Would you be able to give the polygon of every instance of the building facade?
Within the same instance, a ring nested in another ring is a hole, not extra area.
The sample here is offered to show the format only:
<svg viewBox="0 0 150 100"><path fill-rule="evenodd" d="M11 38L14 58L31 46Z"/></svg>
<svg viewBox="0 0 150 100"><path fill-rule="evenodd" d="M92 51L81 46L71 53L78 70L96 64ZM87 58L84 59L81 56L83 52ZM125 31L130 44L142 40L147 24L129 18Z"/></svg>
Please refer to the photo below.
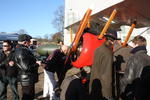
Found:
<svg viewBox="0 0 150 100"><path fill-rule="evenodd" d="M128 2L127 0L109 0L109 2L106 0L71 0L65 0L65 20L64 27L65 25L64 32L64 44L70 46L74 38L75 34L77 31L79 24L79 22L83 17L87 9L90 8L92 9L92 13L91 15L93 19L95 18L99 20L92 20L92 21L97 24L91 24L94 25L101 24L101 26L93 27L96 29L97 27L97 30L99 33L105 24L107 22L103 20L104 17L109 18L109 14L110 15L113 8L119 8L119 10L123 11L125 11L121 9L125 9L126 10L124 6L124 8L121 6ZM148 44L147 49L148 47L148 54L150 54L150 30L147 30L150 27L144 27L143 25L143 28L138 28L134 29L133 33L132 34L129 41L135 36L140 34L142 33L142 37L143 36L147 39L148 43L146 44ZM121 23L122 25L116 28L117 25L113 27L113 25L112 24L110 28L111 28L116 30L118 34L118 37L122 39L123 42L130 28L130 26L129 25L123 25L123 23ZM137 17L137 21L142 17ZM127 24L130 22L131 21L127 21ZM129 2L129 4L132 4L132 2ZM127 15L130 17L130 16L128 13ZM110 8L111 10L107 9ZM104 15L107 14L108 16ZM143 17L142 21L144 19ZM139 0L138 1L140 4ZM131 0L133 1L135 0ZM108 11L108 15L107 13ZM126 18L128 18L127 16ZM146 29L147 31L145 31ZM143 33L141 32L145 32Z"/></svg>

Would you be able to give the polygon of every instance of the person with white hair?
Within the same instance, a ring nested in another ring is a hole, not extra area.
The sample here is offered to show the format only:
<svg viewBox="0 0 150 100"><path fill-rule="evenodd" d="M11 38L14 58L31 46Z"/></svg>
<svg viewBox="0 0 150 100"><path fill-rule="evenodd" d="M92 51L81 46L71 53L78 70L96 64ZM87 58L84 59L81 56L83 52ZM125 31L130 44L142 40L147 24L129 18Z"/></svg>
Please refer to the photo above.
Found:
<svg viewBox="0 0 150 100"><path fill-rule="evenodd" d="M68 46L64 45L62 45L60 49L56 49L51 55L49 55L46 61L46 63L44 67L44 81L43 96L44 98L50 96L50 100L56 100L57 97L54 90L56 86L56 81L54 75L55 71L57 74L58 80L58 84L59 86L62 82L64 77L63 78L64 74L63 76L64 72L63 74L64 70L64 63L66 59L66 55L68 50Z"/></svg>

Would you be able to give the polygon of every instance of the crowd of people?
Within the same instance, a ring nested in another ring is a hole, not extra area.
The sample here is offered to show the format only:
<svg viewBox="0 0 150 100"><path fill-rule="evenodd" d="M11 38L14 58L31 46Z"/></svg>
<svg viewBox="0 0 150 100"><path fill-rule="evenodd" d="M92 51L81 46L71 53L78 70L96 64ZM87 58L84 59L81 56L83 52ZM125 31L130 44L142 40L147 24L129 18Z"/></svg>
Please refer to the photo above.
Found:
<svg viewBox="0 0 150 100"><path fill-rule="evenodd" d="M32 37L26 34L19 35L18 40L18 44L14 46L11 41L7 40L8 41L3 41L3 47L0 53L0 100L7 100L7 87L9 84L12 91L13 96L13 100L33 100L35 93L35 85L38 81L38 67L41 66L44 72L43 97L40 99L47 100L146 100L149 98L150 88L149 84L150 82L150 56L147 55L146 44L146 39L143 37L138 35L132 40L133 44L132 46L126 45L126 47L119 48L122 46L120 41L115 34L111 33L107 33L104 37L106 39L104 43L94 51L93 65L89 66L85 66L82 68L75 68L71 63L71 58L66 62L67 53L70 47L62 44L60 48L53 51L53 53L49 55L44 63L37 61L36 57L31 51L29 47L30 45L30 41ZM21 85L22 89L22 94L21 99L18 93L18 81ZM55 76L55 72L57 76L57 80Z"/></svg>
<svg viewBox="0 0 150 100"><path fill-rule="evenodd" d="M22 89L22 96L21 100L32 100L34 99L35 91L35 83L38 82L38 66L41 65L41 61L36 61L35 57L32 53L28 47L30 46L30 42L31 36L30 36L26 34L21 34L23 35L19 35L18 40L18 44L14 46L11 41L7 40L8 41L3 41L3 46L2 50L0 54L0 92L0 100L7 100L7 85L9 84L11 89L13 93L13 100L19 100L19 96L17 88L17 83L20 82Z"/></svg>

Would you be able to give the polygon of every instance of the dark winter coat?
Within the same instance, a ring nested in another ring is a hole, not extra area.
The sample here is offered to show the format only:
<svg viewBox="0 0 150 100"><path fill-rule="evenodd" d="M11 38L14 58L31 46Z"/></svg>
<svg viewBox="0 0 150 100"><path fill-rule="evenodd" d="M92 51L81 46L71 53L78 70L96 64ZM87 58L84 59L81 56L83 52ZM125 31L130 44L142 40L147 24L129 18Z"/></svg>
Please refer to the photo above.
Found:
<svg viewBox="0 0 150 100"><path fill-rule="evenodd" d="M129 58L132 54L130 53L132 49L133 48L129 46L120 48L121 45L117 44L119 45L116 44L114 47L114 61L115 69L118 71L125 71L126 65Z"/></svg>
<svg viewBox="0 0 150 100"><path fill-rule="evenodd" d="M104 44L95 50L94 55L94 62L91 69L91 75L89 88L90 90L90 95L91 95L93 100L99 100L99 97L111 98L112 96L112 71L113 57L112 48L108 47L105 43L104 41Z"/></svg>
<svg viewBox="0 0 150 100"><path fill-rule="evenodd" d="M84 86L84 84L82 84L82 80L80 74L76 74L78 75L73 75L65 78L63 81L62 85L61 86L61 91L60 100L87 100L88 97L87 92Z"/></svg>
<svg viewBox="0 0 150 100"><path fill-rule="evenodd" d="M23 45L17 45L17 47L16 47L14 55L15 63L19 69L19 79L22 84L23 85L27 85L36 83L38 80L38 66L39 66L36 62L36 60L34 56L30 50L26 47Z"/></svg>
<svg viewBox="0 0 150 100"><path fill-rule="evenodd" d="M56 49L51 55L49 55L48 59L47 57L46 65L45 69L48 71L53 72L57 72L61 71L64 66L64 64L66 57L64 53L62 53L60 49Z"/></svg>
<svg viewBox="0 0 150 100"><path fill-rule="evenodd" d="M18 71L16 66L9 66L8 63L9 61L13 61L13 52L15 51L11 51L9 55L7 57L6 55L2 50L0 53L0 77L6 77L4 76L13 77L17 77L17 73Z"/></svg>
<svg viewBox="0 0 150 100"><path fill-rule="evenodd" d="M48 58L47 58L45 70L46 68L47 71L54 72L52 73L56 72L58 77L58 81L59 85L61 84L65 76L66 71L71 67L70 64L65 65L66 56L63 52L62 53L60 49L56 49L51 55L50 54Z"/></svg>
<svg viewBox="0 0 150 100"><path fill-rule="evenodd" d="M113 71L114 69L113 73L113 77L114 75L113 80L113 87L114 85L113 89L117 91L113 91L115 96L118 98L120 97L120 88L121 90L120 81L121 77L122 78L124 70L125 72L127 62L129 58L132 54L130 53L132 49L133 48L129 46L123 47L121 47L123 46L116 43L114 46L114 65L113 69L114 67Z"/></svg>
<svg viewBox="0 0 150 100"><path fill-rule="evenodd" d="M129 92L134 94L133 92L135 92L135 89L137 85L139 82L142 71L144 67L149 66L150 66L150 56L147 55L146 47L144 46L139 46L135 48L130 52L133 53L133 56L130 57L127 63L127 64L124 76L122 80L121 81L122 88L122 92L126 92L125 95L126 97Z"/></svg>

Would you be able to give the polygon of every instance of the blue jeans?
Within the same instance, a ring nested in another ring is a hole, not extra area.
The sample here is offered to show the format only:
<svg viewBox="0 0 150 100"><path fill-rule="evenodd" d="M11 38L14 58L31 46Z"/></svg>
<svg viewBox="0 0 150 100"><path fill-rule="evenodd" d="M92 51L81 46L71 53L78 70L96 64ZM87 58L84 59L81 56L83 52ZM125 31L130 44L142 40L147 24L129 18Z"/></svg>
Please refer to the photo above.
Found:
<svg viewBox="0 0 150 100"><path fill-rule="evenodd" d="M7 100L7 87L9 84L12 91L13 95L13 100L19 100L19 96L17 88L17 78L15 77L10 77L6 76L2 78L0 78L0 100Z"/></svg>

